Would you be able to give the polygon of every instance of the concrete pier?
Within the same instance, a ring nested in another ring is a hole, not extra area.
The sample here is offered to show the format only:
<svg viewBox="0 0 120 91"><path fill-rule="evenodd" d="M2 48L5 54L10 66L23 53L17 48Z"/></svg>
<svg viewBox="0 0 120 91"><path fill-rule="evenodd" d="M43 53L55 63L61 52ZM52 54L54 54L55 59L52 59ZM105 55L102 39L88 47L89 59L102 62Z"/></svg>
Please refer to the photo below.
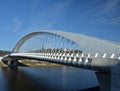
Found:
<svg viewBox="0 0 120 91"><path fill-rule="evenodd" d="M111 74L107 73L96 72L96 75L99 83L100 89L100 91L111 91ZM116 91L115 89L114 91Z"/></svg>
<svg viewBox="0 0 120 91"><path fill-rule="evenodd" d="M113 67L112 66L111 75L111 91L120 91L120 63L118 63L118 64Z"/></svg>
<svg viewBox="0 0 120 91"><path fill-rule="evenodd" d="M16 68L18 65L18 61L16 60L9 60L7 63L8 67L12 68Z"/></svg>

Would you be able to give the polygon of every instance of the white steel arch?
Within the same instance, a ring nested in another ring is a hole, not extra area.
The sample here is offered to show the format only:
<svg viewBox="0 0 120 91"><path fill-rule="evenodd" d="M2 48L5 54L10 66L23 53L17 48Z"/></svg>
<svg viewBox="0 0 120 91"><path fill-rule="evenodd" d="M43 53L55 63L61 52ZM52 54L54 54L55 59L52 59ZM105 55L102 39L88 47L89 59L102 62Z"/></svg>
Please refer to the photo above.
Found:
<svg viewBox="0 0 120 91"><path fill-rule="evenodd" d="M16 45L13 50L13 52L18 52L18 51L22 44L24 44L25 41L34 36L47 33L50 34L55 34L55 35L63 37L72 41L76 43L82 47L84 53L88 54L89 52L92 56L93 55L97 53L99 54L103 54L105 53L110 55L114 53L115 55L119 55L120 51L120 44L109 41L96 38L80 34L78 34L67 32L62 31L50 30L44 30L42 31L34 32L27 35L22 38Z"/></svg>

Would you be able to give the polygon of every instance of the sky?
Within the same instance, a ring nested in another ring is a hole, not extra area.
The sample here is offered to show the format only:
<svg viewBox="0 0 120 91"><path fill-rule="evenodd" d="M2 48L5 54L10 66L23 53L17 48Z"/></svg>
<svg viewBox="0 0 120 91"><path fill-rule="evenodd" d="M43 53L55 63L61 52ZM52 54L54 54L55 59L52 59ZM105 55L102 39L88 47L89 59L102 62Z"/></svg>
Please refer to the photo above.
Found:
<svg viewBox="0 0 120 91"><path fill-rule="evenodd" d="M72 32L91 36L103 39L109 40L120 43L120 0L0 0L0 50L12 50L18 41L24 36L29 33L42 30L58 30Z"/></svg>

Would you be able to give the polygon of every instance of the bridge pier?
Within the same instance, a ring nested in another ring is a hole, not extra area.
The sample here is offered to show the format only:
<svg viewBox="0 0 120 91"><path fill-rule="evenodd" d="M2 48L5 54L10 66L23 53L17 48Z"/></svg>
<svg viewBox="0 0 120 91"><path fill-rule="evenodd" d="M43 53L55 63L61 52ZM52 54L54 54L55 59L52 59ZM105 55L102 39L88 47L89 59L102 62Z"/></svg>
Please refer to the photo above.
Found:
<svg viewBox="0 0 120 91"><path fill-rule="evenodd" d="M99 83L100 89L100 91L111 91L111 74L108 73L96 72L96 75Z"/></svg>
<svg viewBox="0 0 120 91"><path fill-rule="evenodd" d="M111 91L120 91L120 63L118 63L118 64L112 67L111 74Z"/></svg>
<svg viewBox="0 0 120 91"><path fill-rule="evenodd" d="M17 68L18 64L18 61L16 60L9 60L7 63L8 67L13 68Z"/></svg>

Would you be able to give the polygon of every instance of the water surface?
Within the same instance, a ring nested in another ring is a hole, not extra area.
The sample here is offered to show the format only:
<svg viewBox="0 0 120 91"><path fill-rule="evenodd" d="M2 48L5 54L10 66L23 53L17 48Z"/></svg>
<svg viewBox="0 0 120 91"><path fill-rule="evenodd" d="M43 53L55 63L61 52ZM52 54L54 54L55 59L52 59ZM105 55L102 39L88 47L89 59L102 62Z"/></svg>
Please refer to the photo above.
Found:
<svg viewBox="0 0 120 91"><path fill-rule="evenodd" d="M19 67L18 69L2 68L0 68L0 91L76 91L92 87L98 86L98 82L94 72L93 71L85 70L77 68L69 67Z"/></svg>

